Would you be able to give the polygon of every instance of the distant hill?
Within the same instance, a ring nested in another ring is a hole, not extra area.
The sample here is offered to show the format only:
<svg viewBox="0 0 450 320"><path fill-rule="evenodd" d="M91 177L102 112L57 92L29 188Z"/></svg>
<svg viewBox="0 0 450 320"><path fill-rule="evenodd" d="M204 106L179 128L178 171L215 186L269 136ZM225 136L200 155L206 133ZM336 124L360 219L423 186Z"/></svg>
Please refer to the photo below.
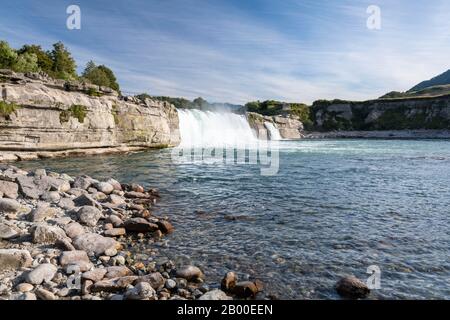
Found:
<svg viewBox="0 0 450 320"><path fill-rule="evenodd" d="M447 71L429 80L421 82L409 90L408 91L408 92L417 91L430 87L434 86L443 85L450 85L450 70L447 70Z"/></svg>

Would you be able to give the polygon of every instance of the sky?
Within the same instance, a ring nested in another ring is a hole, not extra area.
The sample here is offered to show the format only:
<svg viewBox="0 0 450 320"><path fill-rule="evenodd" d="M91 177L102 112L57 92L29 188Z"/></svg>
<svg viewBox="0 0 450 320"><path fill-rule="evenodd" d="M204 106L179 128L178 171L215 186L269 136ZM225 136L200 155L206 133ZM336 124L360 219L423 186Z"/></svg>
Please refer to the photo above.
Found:
<svg viewBox="0 0 450 320"><path fill-rule="evenodd" d="M3 0L0 9L0 38L9 42L11 46L18 48L25 44L39 44L47 50L57 41L63 41L71 51L81 72L89 60L112 67L122 88L125 92L184 97L191 99L201 96L211 102L245 103L249 101L272 99L285 101L310 103L319 99L343 99L362 100L376 98L390 91L405 91L419 82L430 78L450 69L450 1L446 0L340 0L140 0L116 1L66 0ZM68 15L65 11L69 5L78 5L81 10L81 30L70 30L65 26ZM367 27L367 9L371 4L380 7L381 28L373 30Z"/></svg>

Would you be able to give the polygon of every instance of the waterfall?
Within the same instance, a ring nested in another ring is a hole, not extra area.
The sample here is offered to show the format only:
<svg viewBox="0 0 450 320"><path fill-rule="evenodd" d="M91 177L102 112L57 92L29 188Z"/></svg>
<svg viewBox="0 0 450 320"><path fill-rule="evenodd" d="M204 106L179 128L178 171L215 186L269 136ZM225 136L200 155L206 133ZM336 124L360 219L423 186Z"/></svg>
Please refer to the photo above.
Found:
<svg viewBox="0 0 450 320"><path fill-rule="evenodd" d="M270 138L270 140L274 140L279 141L277 140L282 140L282 138L279 131L275 126L273 123L269 122L265 122L264 124L266 128L269 132Z"/></svg>
<svg viewBox="0 0 450 320"><path fill-rule="evenodd" d="M204 111L193 109L186 109L182 110L178 110L181 141L181 147L196 147L239 146L247 146L257 143L257 139L255 134L251 128L245 116L229 112Z"/></svg>

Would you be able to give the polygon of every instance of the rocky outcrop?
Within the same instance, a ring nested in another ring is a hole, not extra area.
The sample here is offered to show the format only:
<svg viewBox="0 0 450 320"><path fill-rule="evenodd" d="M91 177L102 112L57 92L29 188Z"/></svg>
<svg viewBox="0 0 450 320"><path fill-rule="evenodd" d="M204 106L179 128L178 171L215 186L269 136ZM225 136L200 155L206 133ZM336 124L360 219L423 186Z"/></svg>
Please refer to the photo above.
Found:
<svg viewBox="0 0 450 320"><path fill-rule="evenodd" d="M260 114L251 112L247 112L247 118L249 123L251 127L256 133L258 138L262 140L270 140L270 135L266 125L267 122L271 123L279 130L280 134L283 139L299 139L303 137L303 124L294 116L286 116L282 115L276 116L264 116Z"/></svg>
<svg viewBox="0 0 450 320"><path fill-rule="evenodd" d="M322 131L331 131L335 130L344 131L377 131L400 130L445 130L450 129L450 95L441 95L443 96L390 99L380 99L361 102L344 101L340 100L328 101L321 100L314 103L312 107L312 112L315 129Z"/></svg>
<svg viewBox="0 0 450 320"><path fill-rule="evenodd" d="M131 151L149 148L157 148L177 145L180 140L177 111L171 104L147 99L143 102L133 97L119 97L116 92L108 88L50 79L38 74L30 74L24 75L2 70L0 74L0 89L1 95L0 104L0 160L17 160L41 157L62 156L74 154L93 154L109 152Z"/></svg>

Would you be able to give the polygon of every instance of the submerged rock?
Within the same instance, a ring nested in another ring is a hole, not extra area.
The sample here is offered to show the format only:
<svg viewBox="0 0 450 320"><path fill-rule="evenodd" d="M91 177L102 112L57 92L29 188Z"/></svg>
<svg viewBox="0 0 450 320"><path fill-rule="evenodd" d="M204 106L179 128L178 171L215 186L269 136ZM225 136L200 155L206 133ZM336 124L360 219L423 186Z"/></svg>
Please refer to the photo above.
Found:
<svg viewBox="0 0 450 320"><path fill-rule="evenodd" d="M200 279L203 279L204 276L202 271L197 267L196 266L188 265L189 266L184 266L177 270L176 275L177 277L187 279L185 280L192 281L196 281Z"/></svg>

